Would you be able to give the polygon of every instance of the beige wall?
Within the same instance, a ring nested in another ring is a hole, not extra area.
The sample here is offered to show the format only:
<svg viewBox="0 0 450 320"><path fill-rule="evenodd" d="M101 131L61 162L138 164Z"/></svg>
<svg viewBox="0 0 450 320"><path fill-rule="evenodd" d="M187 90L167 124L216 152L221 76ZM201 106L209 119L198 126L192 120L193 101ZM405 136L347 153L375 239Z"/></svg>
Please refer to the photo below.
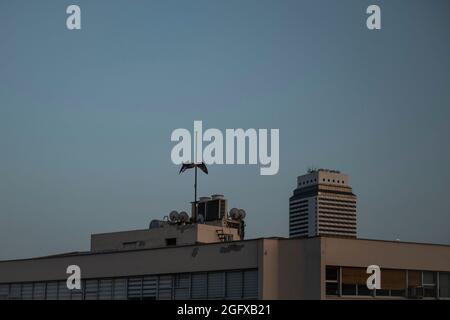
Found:
<svg viewBox="0 0 450 320"><path fill-rule="evenodd" d="M210 243L219 242L220 240L218 237L216 230L222 230L225 234L229 234L233 235L233 240L240 240L240 236L238 234L238 230L236 229L204 224L198 224L197 242L200 243Z"/></svg>
<svg viewBox="0 0 450 320"><path fill-rule="evenodd" d="M304 239L280 240L280 247L279 262L280 266L279 270L280 280L279 287L280 299L320 299L321 270L320 265L321 261L320 238L310 238Z"/></svg>
<svg viewBox="0 0 450 320"><path fill-rule="evenodd" d="M373 240L329 238L322 238L322 249L325 253L324 258L324 265L351 266L366 267L372 264L378 265L382 268L440 271L450 271L450 246L442 245L433 245L412 243L400 242L379 241Z"/></svg>
<svg viewBox="0 0 450 320"><path fill-rule="evenodd" d="M225 233L232 234L234 240L241 240L236 229L226 228L219 226L200 224L174 225L167 224L160 228L126 231L91 235L91 252L97 252L115 250L125 250L123 243L139 241L144 242L141 248L157 248L166 246L166 239L171 238L176 238L177 245L191 245L199 243L213 243L221 241L218 236L216 230L221 230Z"/></svg>
<svg viewBox="0 0 450 320"><path fill-rule="evenodd" d="M319 238L311 238L309 239L263 239L259 248L260 270L259 269L260 277L261 299L320 299L321 295L320 287L321 281L321 243Z"/></svg>

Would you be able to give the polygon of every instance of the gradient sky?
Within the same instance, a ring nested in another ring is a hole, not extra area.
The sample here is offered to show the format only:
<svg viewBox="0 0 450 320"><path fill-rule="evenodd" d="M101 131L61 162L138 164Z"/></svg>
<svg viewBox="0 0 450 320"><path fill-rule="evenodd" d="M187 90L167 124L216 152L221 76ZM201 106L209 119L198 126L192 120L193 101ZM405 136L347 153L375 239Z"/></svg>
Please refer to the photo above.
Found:
<svg viewBox="0 0 450 320"><path fill-rule="evenodd" d="M192 173L178 176L178 167L170 162L171 132L178 127L193 130L193 120L203 120L204 128L280 128L280 172L274 176L259 176L259 166L210 166L210 176L201 175L199 183L200 195L224 193L231 207L241 207L247 210L247 234L248 238L288 235L288 202L296 183L296 178L311 166L337 169L349 174L351 184L358 197L358 237L450 244L449 182L450 178L450 1L360 1L275 0L47 1L0 0L0 260L27 257L89 249L90 234L147 227L150 219L161 218L173 209L188 210L192 195ZM74 2L82 8L82 31L66 30L66 7ZM382 31L369 31L366 27L366 7L376 3L382 8Z"/></svg>

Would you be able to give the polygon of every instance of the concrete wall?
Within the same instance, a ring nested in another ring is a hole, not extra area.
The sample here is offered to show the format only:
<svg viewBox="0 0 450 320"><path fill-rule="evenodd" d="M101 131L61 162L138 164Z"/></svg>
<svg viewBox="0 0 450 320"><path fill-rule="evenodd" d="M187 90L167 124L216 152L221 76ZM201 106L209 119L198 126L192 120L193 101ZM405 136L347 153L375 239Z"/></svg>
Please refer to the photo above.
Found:
<svg viewBox="0 0 450 320"><path fill-rule="evenodd" d="M322 279L321 268L321 243L319 238L312 238L310 239L263 239L259 248L260 270L259 268L260 277L261 299L321 299L321 283Z"/></svg>
<svg viewBox="0 0 450 320"><path fill-rule="evenodd" d="M199 243L210 243L219 242L220 240L218 237L216 230L221 230L226 234L230 234L233 236L233 240L241 240L239 235L238 234L238 229L228 228L220 226L209 225L205 224L198 224L197 241Z"/></svg>
<svg viewBox="0 0 450 320"><path fill-rule="evenodd" d="M176 238L176 245L191 245L199 243L213 243L221 241L218 236L216 230L221 230L225 233L232 234L234 240L240 240L237 229L226 228L219 226L200 224L174 225L165 224L163 227L158 228L109 233L91 235L91 252L131 249L124 247L124 243L137 242L141 242L141 246L139 246L135 249L166 247L166 239L172 238Z"/></svg>
<svg viewBox="0 0 450 320"><path fill-rule="evenodd" d="M180 226L176 225L170 226L168 225L160 228L139 230L99 234L95 234L91 235L91 251L122 250L124 249L123 243L136 241L140 241L144 242L143 248L149 248L162 247L166 246L166 238L177 238L177 245L188 245L196 243L197 235L197 230L196 225L188 225Z"/></svg>
<svg viewBox="0 0 450 320"><path fill-rule="evenodd" d="M308 239L302 239L280 240L279 265L279 299L320 299L320 294L321 272L320 273L321 259L320 238L310 238Z"/></svg>
<svg viewBox="0 0 450 320"><path fill-rule="evenodd" d="M378 265L382 268L441 271L450 271L450 246L446 245L439 245L423 244L389 241L364 240L358 239L328 238L322 237L322 249L324 252L324 265L349 266L366 267L372 264Z"/></svg>
<svg viewBox="0 0 450 320"><path fill-rule="evenodd" d="M71 256L59 256L35 259L0 262L0 283L60 280L67 279L66 269L68 265L75 264L81 266L83 279L159 274L259 268L259 299L325 299L325 269L327 265L365 267L374 263L383 268L407 269L412 270L450 271L450 246L433 245L380 241L322 237L285 239L271 238L200 245L194 245L104 253L82 254Z"/></svg>
<svg viewBox="0 0 450 320"><path fill-rule="evenodd" d="M38 281L63 280L67 278L66 270L68 265L75 264L81 267L83 279L93 278L118 277L137 275L143 275L224 270L258 268L257 244L259 240L228 243L222 243L194 246L175 247L126 251L111 253L86 254L73 256L64 256L24 260L20 260L0 262L0 283Z"/></svg>

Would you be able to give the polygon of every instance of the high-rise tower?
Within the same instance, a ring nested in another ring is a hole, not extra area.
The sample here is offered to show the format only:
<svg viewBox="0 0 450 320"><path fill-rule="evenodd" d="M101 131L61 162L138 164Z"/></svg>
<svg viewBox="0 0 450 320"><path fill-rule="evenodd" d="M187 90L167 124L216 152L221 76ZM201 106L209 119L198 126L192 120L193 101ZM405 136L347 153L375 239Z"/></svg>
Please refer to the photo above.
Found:
<svg viewBox="0 0 450 320"><path fill-rule="evenodd" d="M334 170L319 169L317 170L310 170L308 174L297 177L297 187L294 191L293 196L290 197L289 220L290 227L289 231L290 237L301 236L309 237L322 235L327 236L339 236L356 238L357 234L356 203L356 195L352 193L352 189L348 184L348 176L339 172Z"/></svg>

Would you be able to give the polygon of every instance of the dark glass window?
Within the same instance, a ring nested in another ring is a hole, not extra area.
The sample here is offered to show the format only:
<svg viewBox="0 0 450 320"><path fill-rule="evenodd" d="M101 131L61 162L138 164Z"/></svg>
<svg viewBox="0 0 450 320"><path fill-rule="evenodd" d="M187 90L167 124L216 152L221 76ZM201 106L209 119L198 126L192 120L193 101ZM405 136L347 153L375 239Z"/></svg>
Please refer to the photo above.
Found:
<svg viewBox="0 0 450 320"><path fill-rule="evenodd" d="M434 287L424 287L423 293L424 291L424 297L436 297L436 288Z"/></svg>
<svg viewBox="0 0 450 320"><path fill-rule="evenodd" d="M342 294L345 295L356 295L356 285L354 284L342 284Z"/></svg>
<svg viewBox="0 0 450 320"><path fill-rule="evenodd" d="M338 283L336 282L327 282L326 285L326 295L331 295L335 296L339 295L339 290Z"/></svg>
<svg viewBox="0 0 450 320"><path fill-rule="evenodd" d="M439 296L441 297L450 298L450 273L439 273Z"/></svg>
<svg viewBox="0 0 450 320"><path fill-rule="evenodd" d="M176 238L167 238L166 241L166 245L169 246L175 246L176 244Z"/></svg>
<svg viewBox="0 0 450 320"><path fill-rule="evenodd" d="M368 289L366 285L364 285L360 284L359 286L358 284L358 295L363 296L369 296L373 295L373 291Z"/></svg>
<svg viewBox="0 0 450 320"><path fill-rule="evenodd" d="M391 296L400 297L406 296L406 291L404 290L391 290Z"/></svg>
<svg viewBox="0 0 450 320"><path fill-rule="evenodd" d="M423 289L424 297L436 297L437 295L437 281L436 273L434 272L424 271L423 274Z"/></svg>
<svg viewBox="0 0 450 320"><path fill-rule="evenodd" d="M436 283L436 273L434 272L424 271L423 274L423 284L426 285L435 285Z"/></svg>
<svg viewBox="0 0 450 320"><path fill-rule="evenodd" d="M327 281L331 280L333 281L337 281L338 279L339 268L337 267L333 267L327 266L326 269L326 279Z"/></svg>
<svg viewBox="0 0 450 320"><path fill-rule="evenodd" d="M376 290L376 295L379 296L388 296L390 295L390 291L385 289L379 289L381 290Z"/></svg>

